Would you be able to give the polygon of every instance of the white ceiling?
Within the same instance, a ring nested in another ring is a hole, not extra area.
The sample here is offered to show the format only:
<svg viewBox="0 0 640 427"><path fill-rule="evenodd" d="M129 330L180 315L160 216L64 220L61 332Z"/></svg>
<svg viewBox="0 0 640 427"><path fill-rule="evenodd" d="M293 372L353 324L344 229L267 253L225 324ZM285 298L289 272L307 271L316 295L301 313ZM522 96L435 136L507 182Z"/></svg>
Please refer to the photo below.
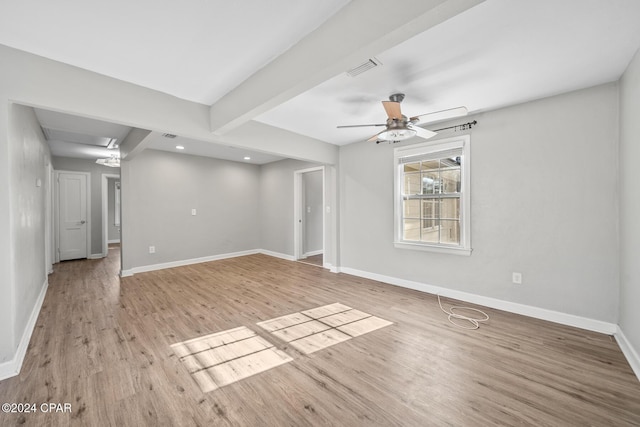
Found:
<svg viewBox="0 0 640 427"><path fill-rule="evenodd" d="M115 139L118 145L124 140L130 131L130 127L98 120L46 110L38 108L34 108L36 116L45 133L49 145L54 156L69 157L87 159L108 158L115 154L119 154L118 149L106 149L108 140Z"/></svg>
<svg viewBox="0 0 640 427"><path fill-rule="evenodd" d="M149 138L149 143L146 148L176 153L216 158L233 161L262 165L283 159L283 157L273 155L235 147L203 141L200 141L178 136L174 138L166 138L161 134L153 131ZM175 147L180 146L185 148L180 150ZM244 158L249 156L249 160Z"/></svg>
<svg viewBox="0 0 640 427"><path fill-rule="evenodd" d="M49 58L196 102L209 105L300 40L343 6L349 0L262 0L240 1L216 0L116 0L102 1L68 0L47 1L33 0L1 0L0 5L0 43Z"/></svg>
<svg viewBox="0 0 640 427"><path fill-rule="evenodd" d="M119 149L106 149L107 142L112 139L116 140L119 146L133 128L108 122L37 108L33 108L40 125L45 132L45 136L54 156L68 157L94 160L98 158L108 158L114 155L119 156ZM191 139L179 136L168 138L157 132L150 132L146 148L171 152L181 154L202 156L260 165L284 159L282 157L225 145ZM180 150L175 147L180 146L185 148Z"/></svg>
<svg viewBox="0 0 640 427"><path fill-rule="evenodd" d="M374 55L384 64L355 77L343 73L257 117L262 122L339 145L365 140L381 129L375 128L336 129L337 125L385 122L386 116L380 102L396 91L407 94L401 109L406 116L413 116L464 105L472 112L489 110L617 80L640 45L640 0L538 0L534 1L488 0L483 3L389 50Z"/></svg>
<svg viewBox="0 0 640 427"><path fill-rule="evenodd" d="M374 53L383 65L354 78L342 73L283 102L254 119L264 123L338 145L362 140L375 133L377 128L335 129L336 125L384 122L384 112L379 102L395 92L404 92L407 96L401 107L407 116L464 105L472 112L483 111L617 80L640 45L640 0L540 0L536 1L488 0L388 50ZM311 32L331 31L335 26L322 24L349 2L345 0L247 0L239 2L216 0L186 0L181 2L149 0L97 2L70 0L47 2L32 0L3 0L0 4L0 43L209 106L235 89L257 71L269 68L273 59L295 50L296 43ZM345 14L355 33L371 25L362 14L353 19L353 10L366 12L369 1L352 0L350 14ZM194 154L221 156L215 144L189 141L194 147ZM166 141L154 141L155 148L171 150ZM392 8L412 4L411 0L388 4ZM309 51L309 58L323 55L321 51Z"/></svg>

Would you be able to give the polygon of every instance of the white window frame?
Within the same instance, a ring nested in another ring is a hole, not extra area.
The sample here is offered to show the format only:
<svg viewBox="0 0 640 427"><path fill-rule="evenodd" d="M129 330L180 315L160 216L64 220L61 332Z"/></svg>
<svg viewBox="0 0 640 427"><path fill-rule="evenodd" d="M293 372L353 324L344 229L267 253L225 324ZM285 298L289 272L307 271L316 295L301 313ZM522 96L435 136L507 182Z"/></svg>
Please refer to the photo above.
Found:
<svg viewBox="0 0 640 427"><path fill-rule="evenodd" d="M394 180L394 244L396 248L428 251L469 256L472 252L471 243L471 227L470 212L471 208L470 199L470 135L462 135L454 137L442 139L414 145L399 147L394 150L394 165L395 169ZM462 149L461 163L460 216L460 245L428 243L403 240L402 207L402 191L403 179L402 160L408 157L422 156L434 153L443 152L455 149Z"/></svg>

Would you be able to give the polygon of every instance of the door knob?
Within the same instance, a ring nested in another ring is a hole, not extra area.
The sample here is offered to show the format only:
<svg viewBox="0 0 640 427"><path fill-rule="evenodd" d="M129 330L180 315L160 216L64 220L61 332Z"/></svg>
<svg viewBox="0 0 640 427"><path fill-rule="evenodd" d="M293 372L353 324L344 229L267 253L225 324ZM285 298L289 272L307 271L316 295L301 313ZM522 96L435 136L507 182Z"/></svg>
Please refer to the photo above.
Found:
<svg viewBox="0 0 640 427"><path fill-rule="evenodd" d="M81 224L85 224L87 222L85 220L81 220L80 222Z"/></svg>

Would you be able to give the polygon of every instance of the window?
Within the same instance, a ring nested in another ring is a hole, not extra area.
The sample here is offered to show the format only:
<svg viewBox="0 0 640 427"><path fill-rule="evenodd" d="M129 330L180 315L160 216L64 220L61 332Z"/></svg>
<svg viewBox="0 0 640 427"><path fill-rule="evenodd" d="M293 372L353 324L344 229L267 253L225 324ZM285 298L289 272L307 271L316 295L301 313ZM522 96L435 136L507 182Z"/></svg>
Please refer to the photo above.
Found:
<svg viewBox="0 0 640 427"><path fill-rule="evenodd" d="M467 255L471 253L470 242L469 146L470 138L467 134L459 137L440 140L427 143L397 148L395 152L396 181L395 186L395 246L401 248L429 250Z"/></svg>

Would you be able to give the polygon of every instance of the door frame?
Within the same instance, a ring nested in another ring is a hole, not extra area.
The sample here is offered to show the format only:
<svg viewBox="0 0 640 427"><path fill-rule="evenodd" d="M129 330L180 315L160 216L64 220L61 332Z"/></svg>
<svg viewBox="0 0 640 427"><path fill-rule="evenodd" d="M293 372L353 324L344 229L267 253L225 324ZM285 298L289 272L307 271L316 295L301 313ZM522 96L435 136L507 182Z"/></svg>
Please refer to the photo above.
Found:
<svg viewBox="0 0 640 427"><path fill-rule="evenodd" d="M49 159L45 168L46 173L45 188L45 270L47 274L53 273L54 255L55 251L54 244L55 237L54 228L54 219L55 215L54 210L55 199L54 194L54 188L55 176L53 167Z"/></svg>
<svg viewBox="0 0 640 427"><path fill-rule="evenodd" d="M102 173L102 185L101 189L102 193L102 257L106 257L108 254L108 187L108 180L114 178L120 180L120 174L110 174Z"/></svg>
<svg viewBox="0 0 640 427"><path fill-rule="evenodd" d="M87 180L86 193L87 231L87 237L86 241L87 249L87 259L92 259L91 248L91 172L84 172L64 170L54 170L55 176L55 183L54 188L55 192L54 203L54 218L55 240L54 263L60 263L60 229L59 225L60 211L59 194L60 196L59 183L59 176L61 173L85 175Z"/></svg>
<svg viewBox="0 0 640 427"><path fill-rule="evenodd" d="M294 256L296 260L303 259L303 238L304 234L302 230L302 219L304 215L303 199L302 176L306 173L318 171L322 171L322 247L323 255L326 251L326 216L325 212L326 200L325 195L326 191L325 184L325 166L318 166L294 171Z"/></svg>

